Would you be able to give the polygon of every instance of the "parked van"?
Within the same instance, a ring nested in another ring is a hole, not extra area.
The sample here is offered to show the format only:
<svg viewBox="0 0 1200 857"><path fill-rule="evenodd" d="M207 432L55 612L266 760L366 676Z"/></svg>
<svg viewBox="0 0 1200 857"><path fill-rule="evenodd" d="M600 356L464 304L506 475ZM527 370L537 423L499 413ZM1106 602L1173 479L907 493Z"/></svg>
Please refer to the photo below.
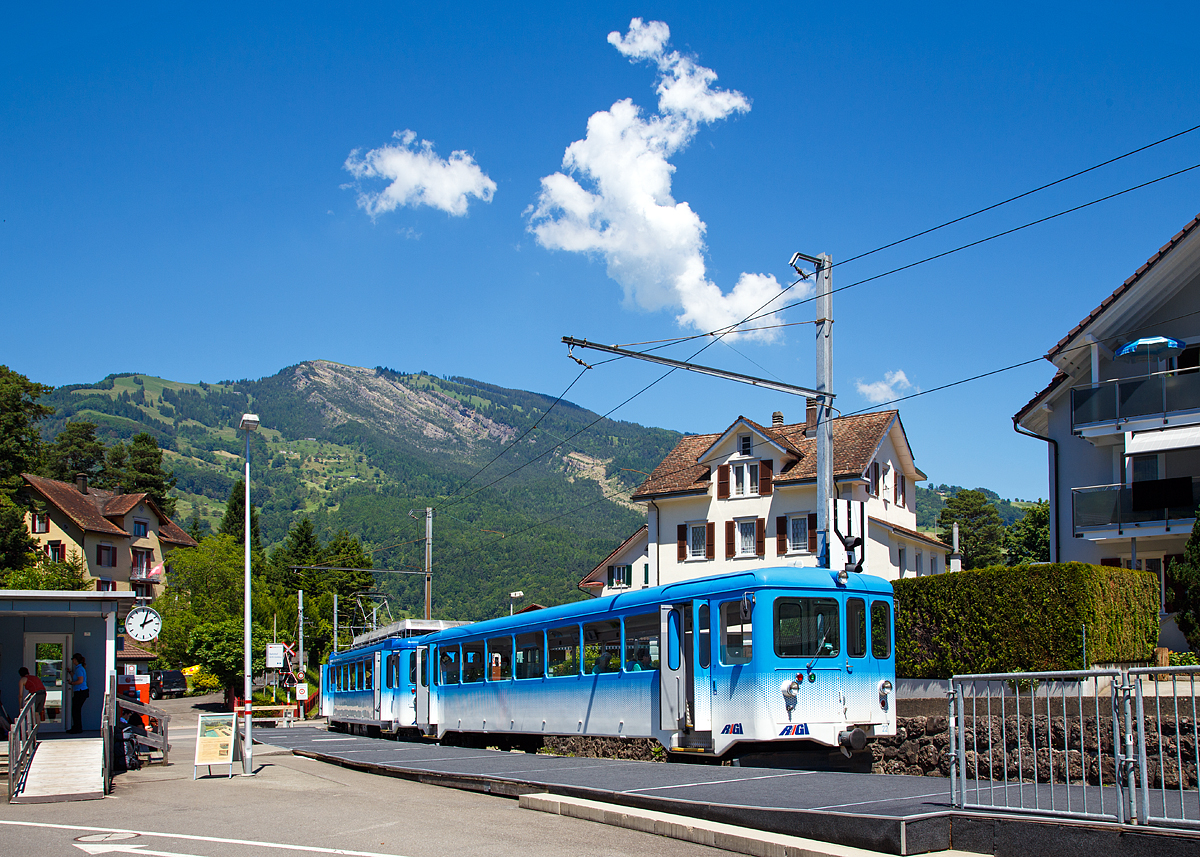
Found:
<svg viewBox="0 0 1200 857"><path fill-rule="evenodd" d="M149 692L152 699L157 700L167 697L184 696L188 690L187 682L182 672L178 670L151 670L150 675L150 688Z"/></svg>

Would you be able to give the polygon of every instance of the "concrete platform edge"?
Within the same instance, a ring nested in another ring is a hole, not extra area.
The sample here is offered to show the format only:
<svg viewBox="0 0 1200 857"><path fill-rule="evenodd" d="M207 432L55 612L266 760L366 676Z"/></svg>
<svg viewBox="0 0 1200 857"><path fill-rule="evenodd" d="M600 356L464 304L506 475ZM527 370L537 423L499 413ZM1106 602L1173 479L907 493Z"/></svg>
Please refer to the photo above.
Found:
<svg viewBox="0 0 1200 857"><path fill-rule="evenodd" d="M756 857L869 857L879 852L783 834L777 834L723 823L706 821L650 810L631 808L617 808L603 802L558 796L526 794L518 798L522 808L562 815L657 835ZM942 851L944 857L966 857L967 852Z"/></svg>

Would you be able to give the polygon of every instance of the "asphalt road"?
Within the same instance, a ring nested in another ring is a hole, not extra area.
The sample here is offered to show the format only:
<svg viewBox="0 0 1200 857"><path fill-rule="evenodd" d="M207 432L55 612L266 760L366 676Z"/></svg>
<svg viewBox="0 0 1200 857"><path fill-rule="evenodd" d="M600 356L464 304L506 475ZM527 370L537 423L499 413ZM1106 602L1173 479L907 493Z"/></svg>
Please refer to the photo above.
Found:
<svg viewBox="0 0 1200 857"><path fill-rule="evenodd" d="M514 800L419 784L335 767L260 745L255 747L255 778L208 776L192 781L197 707L217 700L205 698L163 701L171 717L171 766L150 766L115 777L113 794L103 800L48 804L0 805L0 854L16 857L73 857L100 854L140 854L152 857L264 857L286 853L311 855L340 854L397 857L559 857L570 854L600 857L669 857L727 852L572 818L520 809ZM269 739L269 729L257 737Z"/></svg>

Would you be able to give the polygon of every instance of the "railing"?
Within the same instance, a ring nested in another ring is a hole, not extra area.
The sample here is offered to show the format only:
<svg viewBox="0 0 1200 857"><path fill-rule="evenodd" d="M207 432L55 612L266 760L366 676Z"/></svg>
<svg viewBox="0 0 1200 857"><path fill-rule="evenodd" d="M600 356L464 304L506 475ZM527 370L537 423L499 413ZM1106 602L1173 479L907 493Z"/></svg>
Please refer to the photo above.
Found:
<svg viewBox="0 0 1200 857"><path fill-rule="evenodd" d="M1117 690L1121 672L1109 671L986 674L953 677L950 691L951 759L951 798L955 806L982 809L1003 809L1123 822L1128 819L1129 797L1124 793L1113 749L1122 747Z"/></svg>
<svg viewBox="0 0 1200 857"><path fill-rule="evenodd" d="M139 744L160 750L162 754L162 765L169 765L169 726L170 716L160 709L122 697L117 697L116 702L119 710L131 711L137 714L150 718L149 726L145 734L135 733L135 739Z"/></svg>
<svg viewBox="0 0 1200 857"><path fill-rule="evenodd" d="M1200 702L1197 698L1200 667L1150 667L1121 670L963 675L950 680L950 725L951 801L956 807L1096 819L1147 826L1200 828Z"/></svg>
<svg viewBox="0 0 1200 857"><path fill-rule="evenodd" d="M1200 727L1197 723L1198 704L1197 696L1200 667L1156 668L1129 669L1128 674L1136 690L1136 714L1138 725L1138 770L1144 772L1140 778L1139 822L1143 824L1167 825L1200 828L1200 793L1197 789L1197 776L1200 772Z"/></svg>
<svg viewBox="0 0 1200 857"><path fill-rule="evenodd" d="M1130 485L1119 484L1094 486L1072 489L1073 520L1075 532L1093 529L1107 529L1161 522L1165 525L1194 519L1200 500L1200 477L1181 477L1179 478L1135 482Z"/></svg>
<svg viewBox="0 0 1200 857"><path fill-rule="evenodd" d="M1084 426L1109 423L1113 424L1132 419L1165 418L1168 413L1200 409L1200 373L1193 371L1187 372L1172 371L1109 381L1073 388L1071 392L1072 430Z"/></svg>
<svg viewBox="0 0 1200 857"><path fill-rule="evenodd" d="M35 706L36 696L31 694L25 701L17 717L10 726L9 740L8 798L10 802L22 785L37 744L37 735L40 718Z"/></svg>

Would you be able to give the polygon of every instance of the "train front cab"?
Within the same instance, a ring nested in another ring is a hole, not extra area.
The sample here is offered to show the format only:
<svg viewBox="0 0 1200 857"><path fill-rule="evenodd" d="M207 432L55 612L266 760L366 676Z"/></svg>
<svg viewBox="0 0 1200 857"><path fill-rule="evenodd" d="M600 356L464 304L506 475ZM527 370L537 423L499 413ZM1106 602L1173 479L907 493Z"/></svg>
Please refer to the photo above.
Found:
<svg viewBox="0 0 1200 857"><path fill-rule="evenodd" d="M889 583L867 575L852 575L845 586L835 584L836 576L825 569L781 569L759 577L755 585L711 597L669 601L659 606L664 655L660 670L659 714L661 731L673 735L669 749L677 754L735 755L769 742L772 750L818 745L840 749L847 755L864 749L868 738L895 734L893 601ZM667 586L664 595L686 588ZM798 582L784 582L790 571Z"/></svg>

